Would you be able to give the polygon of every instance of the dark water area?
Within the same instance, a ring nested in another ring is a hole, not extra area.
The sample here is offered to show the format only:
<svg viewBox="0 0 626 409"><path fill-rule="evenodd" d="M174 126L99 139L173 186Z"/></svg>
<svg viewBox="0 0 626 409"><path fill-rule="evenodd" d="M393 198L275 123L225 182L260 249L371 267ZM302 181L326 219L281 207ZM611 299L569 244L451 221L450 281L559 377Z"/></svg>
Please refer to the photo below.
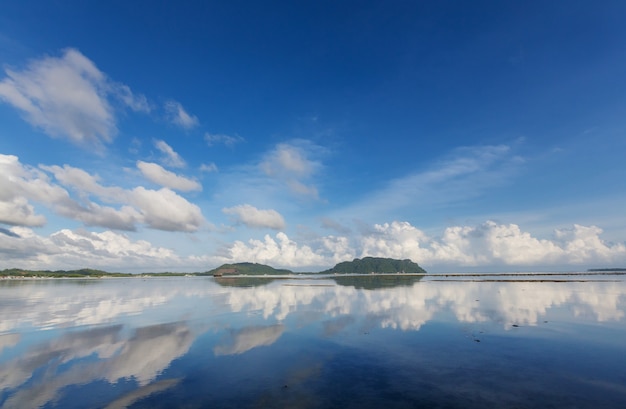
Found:
<svg viewBox="0 0 626 409"><path fill-rule="evenodd" d="M365 277L227 278L196 277L65 280L0 280L0 408L488 408L626 408L626 275L606 274L601 275Z"/></svg>

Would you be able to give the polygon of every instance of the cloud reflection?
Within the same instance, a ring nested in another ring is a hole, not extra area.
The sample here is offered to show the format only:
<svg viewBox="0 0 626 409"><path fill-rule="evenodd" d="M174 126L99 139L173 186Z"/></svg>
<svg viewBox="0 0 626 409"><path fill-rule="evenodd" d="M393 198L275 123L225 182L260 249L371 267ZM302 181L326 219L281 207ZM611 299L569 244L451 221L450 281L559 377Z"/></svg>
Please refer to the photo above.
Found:
<svg viewBox="0 0 626 409"><path fill-rule="evenodd" d="M226 341L214 348L215 355L230 355L243 353L257 347L271 345L281 336L284 331L284 325L270 325L272 326L248 327L238 330L231 330Z"/></svg>
<svg viewBox="0 0 626 409"><path fill-rule="evenodd" d="M94 381L104 379L113 384L123 379L135 380L142 387L148 384L167 368L173 360L187 353L196 336L184 322L139 328L128 338L124 337L123 327L119 325L68 333L57 339L36 346L23 355L3 365L0 371L0 389L12 389L23 386L6 401L3 407L10 408L38 407L58 399L62 389L70 385L84 385ZM72 365L62 370L61 365L68 362ZM94 356L99 359L81 359Z"/></svg>
<svg viewBox="0 0 626 409"><path fill-rule="evenodd" d="M281 280L257 287L223 287L211 279L167 280L129 280L96 281L87 285L64 281L5 286L0 284L0 350L3 354L0 369L0 387L6 399L3 408L37 407L61 399L67 386L103 381L114 384L124 380L137 383L138 389L110 405L121 405L174 386L175 382L155 384L174 360L187 354L200 333L212 327L210 334L218 340L212 351L217 356L244 354L258 347L272 345L287 331L298 331L305 326L317 327L320 335L330 339L352 330L375 327L417 332L428 321L455 321L461 323L489 323L508 330L514 325L535 325L549 319L565 322L618 322L624 319L626 307L626 282L489 282L419 281L412 285L370 290L357 283L338 285L332 280ZM19 348L20 343L42 338L46 341ZM39 337L32 337L33 330L52 329Z"/></svg>
<svg viewBox="0 0 626 409"><path fill-rule="evenodd" d="M15 331L23 327L33 327L39 329L54 329L115 323L123 319L131 322L133 317L140 317L141 324L159 323L179 320L181 316L195 310L195 304L199 299L214 298L216 304L220 303L219 293L226 292L216 285L198 285L208 281L200 279L187 279L173 280L131 278L133 279L79 280L62 280L0 281L0 296L4 300L0 312L0 334ZM173 299L177 299L176 308L171 308ZM152 316L147 315L152 312Z"/></svg>
<svg viewBox="0 0 626 409"><path fill-rule="evenodd" d="M6 334L19 333L21 328L53 329L124 323L137 327L189 319L204 319L210 322L218 319L216 312L233 313L260 313L261 322L251 322L250 327L263 327L270 321L281 324L290 315L305 316L317 316L324 320L345 316L367 315L376 318L382 327L416 330L426 322L444 314L452 314L458 321L467 323L491 321L507 326L514 323L531 325L536 324L552 310L561 309L561 315L577 319L582 318L604 322L624 319L626 303L626 282L586 282L446 282L421 281L412 285L372 290L363 289L358 283L337 285L333 280L281 280L257 287L224 287L211 280L144 280L132 279L81 286L72 283L0 287L3 304L0 313L0 348L13 345L17 342ZM257 328L248 333L243 331L231 334L234 341L250 338ZM198 310L197 303L201 303L207 307Z"/></svg>
<svg viewBox="0 0 626 409"><path fill-rule="evenodd" d="M109 404L103 409L124 409L130 406L137 401L153 394L166 390L175 386L179 383L180 379L165 379L140 388L129 393Z"/></svg>
<svg viewBox="0 0 626 409"><path fill-rule="evenodd" d="M622 282L561 282L557 283L535 282L421 282L409 287L398 287L374 291L363 290L344 286L322 286L318 280L307 284L289 285L275 282L268 286L233 290L228 295L228 303L234 311L261 311L264 319L284 320L291 314L314 311L324 313L327 317L352 316L369 316L377 319L381 327L408 330L417 330L425 323L445 313L452 313L458 322L471 323L491 321L499 324L506 328L513 324L535 325L552 310L565 309L570 319L579 318L601 321L615 321L624 318L626 303L626 284Z"/></svg>

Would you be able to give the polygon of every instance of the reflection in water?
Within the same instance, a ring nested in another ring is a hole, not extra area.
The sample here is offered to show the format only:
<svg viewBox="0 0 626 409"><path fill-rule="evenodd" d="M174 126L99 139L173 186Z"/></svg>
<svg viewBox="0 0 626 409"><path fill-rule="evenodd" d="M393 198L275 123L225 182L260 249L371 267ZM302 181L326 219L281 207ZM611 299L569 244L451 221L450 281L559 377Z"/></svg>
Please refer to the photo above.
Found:
<svg viewBox="0 0 626 409"><path fill-rule="evenodd" d="M260 346L267 346L272 344L280 337L284 330L284 325L271 325L273 326L253 327L248 327L237 330L232 330L228 332L228 340L222 344L215 347L214 351L216 355L225 355L240 354Z"/></svg>
<svg viewBox="0 0 626 409"><path fill-rule="evenodd" d="M68 333L53 341L36 346L23 355L5 364L0 371L0 386L4 389L12 389L23 385L30 379L27 386L21 388L5 402L4 407L11 408L37 407L57 399L60 390L70 385L82 385L98 380L105 380L111 383L115 383L125 378L132 379L142 386L146 385L170 364L172 360L185 354L189 349L195 337L185 323L174 323L140 328L129 338L124 338L121 325ZM68 363L72 364L67 370L62 366ZM85 359L93 356L99 359Z"/></svg>
<svg viewBox="0 0 626 409"><path fill-rule="evenodd" d="M285 320L289 314L301 310L322 312L331 316L348 315L371 315L378 318L382 326L407 330L415 330L439 313L451 311L459 322L498 322L504 327L514 324L536 325L551 307L568 306L572 317L595 319L599 321L617 320L623 318L626 289L624 282L552 283L532 282L521 283L509 282L422 282L409 287L398 287L377 291L362 291L353 287L320 286L320 281L310 281L308 285L286 285L277 282L269 286L230 292L227 297L227 302L234 311L260 310L266 319Z"/></svg>
<svg viewBox="0 0 626 409"><path fill-rule="evenodd" d="M621 340L625 337L626 281L587 282L484 282L420 281L420 277L350 278L276 280L260 286L230 281L228 288L210 278L89 280L91 285L79 285L79 280L49 280L0 286L0 406L8 408L64 406L71 400L85 403L74 407L168 407L173 403L156 397L175 393L180 398L188 395L192 406L216 406L230 398L230 406L276 406L306 403L313 407L343 406L350 395L366 393L352 388L367 387L370 401L386 405L385 397L403 396L405 407L414 404L418 391L428 397L424 404L462 407L457 400L440 400L442 396L470 397L481 386L480 400L465 402L466 408L504 401L511 405L529 406L520 394L526 381L516 379L518 372L537 378L525 386L529 391L542 386L542 377L578 373L561 383L583 385L591 394L609 390L626 399L624 370L607 375L578 353L574 360L565 359L567 349L557 345L586 336L582 350L601 351L609 347L625 353ZM536 372L534 357L545 354L523 338L545 339L546 360L564 356L552 373ZM484 395L486 384L504 382L507 376L522 386L509 392L515 399L500 394ZM247 391L250 401L236 401L232 384ZM198 395L198 385L216 385L209 394ZM528 354L514 361L507 348ZM388 380L395 376L413 382L397 384ZM465 334L469 344L462 344L454 334ZM258 381L253 373L269 373ZM476 366L476 362L489 362L491 367ZM417 383L416 369L425 377ZM469 374L467 367L482 371ZM516 362L514 370L504 362ZM98 387L98 395L88 392Z"/></svg>
<svg viewBox="0 0 626 409"><path fill-rule="evenodd" d="M4 334L0 335L0 355L5 347L6 348L14 346L19 342L20 338L20 334L14 333L7 333L9 334Z"/></svg>
<svg viewBox="0 0 626 409"><path fill-rule="evenodd" d="M421 280L425 276L421 275L405 274L400 275L392 274L383 275L377 274L375 275L341 275L323 276L332 280L339 285L353 287L359 289L370 289L370 290L403 286L410 286ZM214 281L224 287L257 287L266 285L279 280L288 280L290 276L275 277L253 276L247 277L215 277Z"/></svg>
<svg viewBox="0 0 626 409"><path fill-rule="evenodd" d="M254 287L263 286L277 280L276 278L270 278L254 276L252 277L215 277L214 281L220 285L226 287Z"/></svg>
<svg viewBox="0 0 626 409"><path fill-rule="evenodd" d="M344 276L338 275L331 278L338 284L345 286L351 286L360 289L368 289L373 290L377 289L404 286L411 286L422 279L424 275L398 275L391 274L387 275Z"/></svg>
<svg viewBox="0 0 626 409"><path fill-rule="evenodd" d="M175 386L175 385L179 383L180 379L164 379L166 380L157 381L149 385L141 387L119 398L105 407L105 409L124 409L141 399L156 393L161 392Z"/></svg>

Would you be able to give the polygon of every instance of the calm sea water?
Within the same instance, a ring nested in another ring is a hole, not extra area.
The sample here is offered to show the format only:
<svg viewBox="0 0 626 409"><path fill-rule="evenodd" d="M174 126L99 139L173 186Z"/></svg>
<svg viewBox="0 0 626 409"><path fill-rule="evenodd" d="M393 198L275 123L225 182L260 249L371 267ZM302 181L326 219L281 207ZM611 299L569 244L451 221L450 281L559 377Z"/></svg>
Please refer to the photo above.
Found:
<svg viewBox="0 0 626 409"><path fill-rule="evenodd" d="M178 278L0 281L0 407L7 408L516 408L626 408L626 283L623 275L490 277L406 277L361 277L280 279Z"/></svg>

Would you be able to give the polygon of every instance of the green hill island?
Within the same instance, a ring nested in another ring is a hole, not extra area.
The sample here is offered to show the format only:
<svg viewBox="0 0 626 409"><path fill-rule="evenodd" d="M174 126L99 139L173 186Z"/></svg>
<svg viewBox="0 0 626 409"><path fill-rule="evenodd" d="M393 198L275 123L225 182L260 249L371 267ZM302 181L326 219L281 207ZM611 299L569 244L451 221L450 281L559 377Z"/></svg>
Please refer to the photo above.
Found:
<svg viewBox="0 0 626 409"><path fill-rule="evenodd" d="M64 270L26 270L14 268L0 271L0 278L94 278L145 277L154 276L158 277L175 276L213 276L217 277L232 276L279 276L298 274L395 274L400 273L414 275L423 275L428 273L416 263L408 259L400 260L389 258L365 257L361 259L357 258L351 261L338 263L333 268L315 273L296 273L287 269L277 269L267 265L248 262L226 264L206 272L186 273L168 272L135 274L108 272L94 269Z"/></svg>
<svg viewBox="0 0 626 409"><path fill-rule="evenodd" d="M426 274L427 272L416 263L408 259L400 260L389 258L369 257L365 257L361 259L357 258L351 261L343 262L336 264L333 268L316 273L309 274L394 274L398 273L411 274ZM285 269L278 269L262 264L245 262L243 263L225 264L215 269L196 275L211 275L219 277L230 275L286 275L295 274L293 271Z"/></svg>

